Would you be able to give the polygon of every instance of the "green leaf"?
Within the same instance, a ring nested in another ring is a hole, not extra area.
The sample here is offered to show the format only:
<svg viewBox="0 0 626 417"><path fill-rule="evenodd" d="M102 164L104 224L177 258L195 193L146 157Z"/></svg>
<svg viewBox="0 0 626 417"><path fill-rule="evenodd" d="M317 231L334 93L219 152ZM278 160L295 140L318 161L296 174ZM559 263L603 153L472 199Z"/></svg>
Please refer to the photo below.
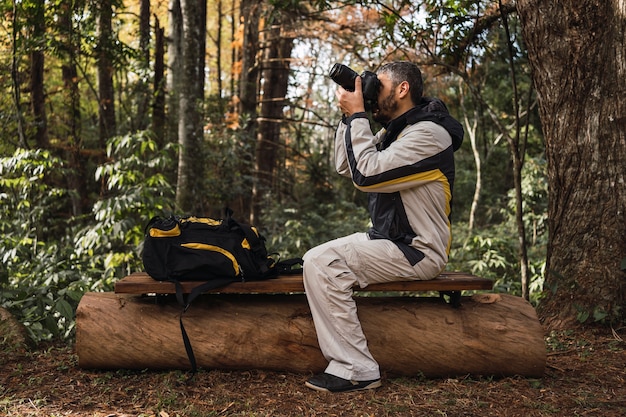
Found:
<svg viewBox="0 0 626 417"><path fill-rule="evenodd" d="M67 319L71 320L73 318L74 314L73 308L71 306L68 302L63 299L59 299L56 304L56 309L61 315Z"/></svg>

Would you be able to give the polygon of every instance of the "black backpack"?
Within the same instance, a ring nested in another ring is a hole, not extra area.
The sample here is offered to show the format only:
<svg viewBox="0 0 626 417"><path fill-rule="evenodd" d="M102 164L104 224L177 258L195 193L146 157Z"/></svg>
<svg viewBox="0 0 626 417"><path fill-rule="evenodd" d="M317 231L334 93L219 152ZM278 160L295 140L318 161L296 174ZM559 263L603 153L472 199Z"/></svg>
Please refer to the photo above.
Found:
<svg viewBox="0 0 626 417"><path fill-rule="evenodd" d="M145 270L154 280L167 281L217 281L215 288L236 281L250 281L271 278L278 275L274 259L268 255L265 245L265 240L254 227L235 221L231 216L231 212L227 210L225 219L215 219L204 217L186 217L172 216L165 218L157 217L152 219L146 227L144 245L142 257Z"/></svg>
<svg viewBox="0 0 626 417"><path fill-rule="evenodd" d="M270 279L282 274L298 273L302 270L294 267L303 263L299 257L278 263L267 251L264 238L254 227L235 221L232 217L232 210L226 209L224 219L214 219L206 217L181 216L155 217L146 226L142 259L145 270L154 280L174 282L176 289L176 298L183 308L180 318L181 333L194 375L197 369L195 358L189 339L183 325L182 316L194 299L204 292L226 286L232 282ZM185 300L180 281L202 281L203 284L196 286Z"/></svg>

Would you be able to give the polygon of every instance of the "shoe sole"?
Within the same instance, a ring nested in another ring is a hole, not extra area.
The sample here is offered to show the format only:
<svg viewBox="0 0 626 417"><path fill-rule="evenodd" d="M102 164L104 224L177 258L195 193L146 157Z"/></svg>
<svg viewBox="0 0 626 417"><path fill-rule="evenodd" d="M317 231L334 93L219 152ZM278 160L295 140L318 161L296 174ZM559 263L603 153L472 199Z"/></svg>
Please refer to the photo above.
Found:
<svg viewBox="0 0 626 417"><path fill-rule="evenodd" d="M307 381L305 382L305 386L314 390L322 392L350 392L368 390L375 389L382 386L381 380L376 380L365 386L356 386L352 387L342 390L332 391L324 387L319 386L312 384Z"/></svg>

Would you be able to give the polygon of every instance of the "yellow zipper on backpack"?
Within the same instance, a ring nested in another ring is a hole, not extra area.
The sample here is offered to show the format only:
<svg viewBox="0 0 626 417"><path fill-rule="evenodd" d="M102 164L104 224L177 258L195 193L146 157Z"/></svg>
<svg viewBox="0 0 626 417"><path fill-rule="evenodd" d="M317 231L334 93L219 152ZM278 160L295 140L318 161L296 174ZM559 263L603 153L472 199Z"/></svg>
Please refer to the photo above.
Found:
<svg viewBox="0 0 626 417"><path fill-rule="evenodd" d="M205 224L211 226L217 226L221 225L223 221L210 218L191 216L193 217L184 218L180 219L181 224L182 223L186 222L195 223L200 223Z"/></svg>
<svg viewBox="0 0 626 417"><path fill-rule="evenodd" d="M178 225L176 225L176 226L169 230L164 230L154 227L149 229L149 234L151 237L158 238L171 237L180 236L181 232L181 231Z"/></svg>
<svg viewBox="0 0 626 417"><path fill-rule="evenodd" d="M184 243L180 245L187 248L212 251L220 253L228 258L232 262L234 271L235 271L235 275L239 275L240 271L240 267L236 259L233 254L226 250L220 247L213 245L198 243Z"/></svg>

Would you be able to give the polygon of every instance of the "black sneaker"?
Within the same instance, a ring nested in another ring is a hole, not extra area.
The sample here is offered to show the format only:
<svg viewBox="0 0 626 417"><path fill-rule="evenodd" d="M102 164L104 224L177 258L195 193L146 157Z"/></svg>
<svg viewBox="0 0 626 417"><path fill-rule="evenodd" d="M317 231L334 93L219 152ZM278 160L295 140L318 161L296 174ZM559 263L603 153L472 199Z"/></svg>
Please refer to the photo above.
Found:
<svg viewBox="0 0 626 417"><path fill-rule="evenodd" d="M323 373L312 377L304 384L308 387L318 391L331 392L344 392L364 390L374 389L379 387L382 385L380 379L364 381L359 381L347 380L327 373Z"/></svg>

